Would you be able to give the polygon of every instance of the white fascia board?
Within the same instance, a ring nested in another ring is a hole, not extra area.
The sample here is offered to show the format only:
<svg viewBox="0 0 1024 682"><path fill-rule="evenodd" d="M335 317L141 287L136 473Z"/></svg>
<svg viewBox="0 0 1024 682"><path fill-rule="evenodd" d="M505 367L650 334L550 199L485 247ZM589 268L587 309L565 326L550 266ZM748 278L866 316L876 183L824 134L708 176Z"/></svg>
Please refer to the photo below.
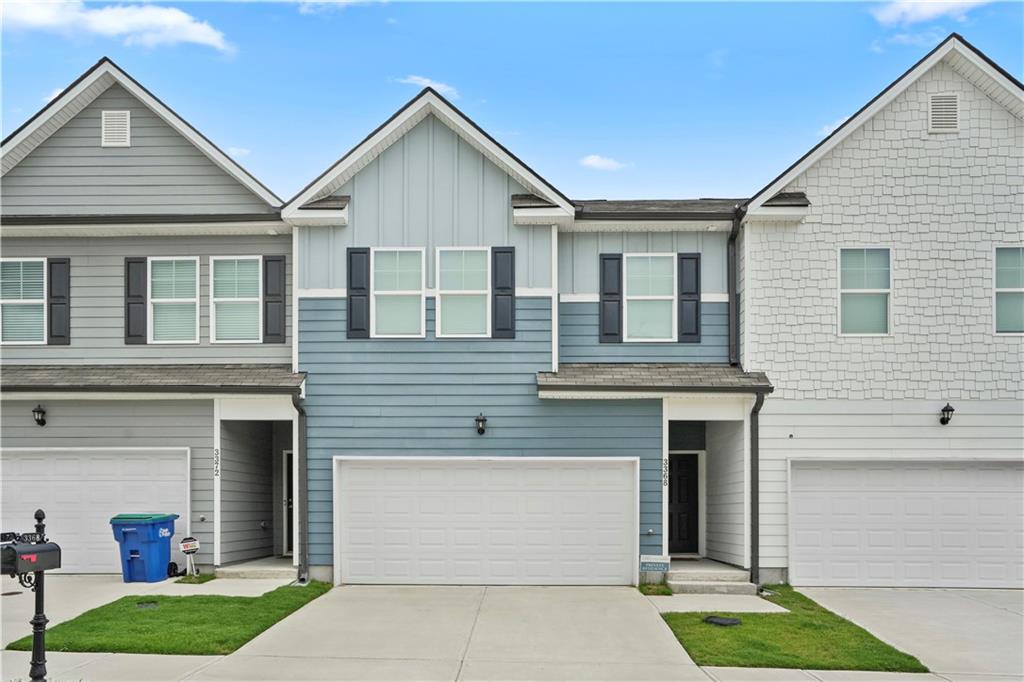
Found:
<svg viewBox="0 0 1024 682"><path fill-rule="evenodd" d="M565 232L727 232L731 230L732 224L731 220L652 220L641 221L591 220L575 220L559 231Z"/></svg>
<svg viewBox="0 0 1024 682"><path fill-rule="evenodd" d="M801 222L810 214L810 207L770 206L761 206L753 210L748 210L743 219L744 224L750 221L784 223Z"/></svg>
<svg viewBox="0 0 1024 682"><path fill-rule="evenodd" d="M520 226L547 226L551 225L570 226L573 222L574 212L557 207L513 208L513 224Z"/></svg>
<svg viewBox="0 0 1024 682"><path fill-rule="evenodd" d="M4 147L3 153L22 144L31 144L33 148L46 139L33 139L34 133L69 103L103 77L108 76L112 78L166 123L195 146L214 163L270 206L276 208L281 206L282 200L184 120L109 60L103 62L90 74L65 93L42 115L33 120L15 135Z"/></svg>
<svg viewBox="0 0 1024 682"><path fill-rule="evenodd" d="M570 214L574 214L575 208L547 183L478 129L463 115L431 91L426 90L384 125L360 143L290 201L282 208L282 216L288 220L307 202L318 197L341 179L346 179L369 163L406 132L429 115L436 116L489 159L494 162L536 194Z"/></svg>
<svg viewBox="0 0 1024 682"><path fill-rule="evenodd" d="M137 236L141 237L162 236L245 235L284 235L292 232L292 226L285 221L254 221L195 223L143 223L70 225L66 224L38 225L4 225L3 231L5 237L96 237Z"/></svg>
<svg viewBox="0 0 1024 682"><path fill-rule="evenodd" d="M875 100L850 119L791 168L752 198L747 205L748 213L759 209L763 203L785 188L798 177L844 140L864 123L888 105L921 77L953 51L967 60L1024 103L1024 96L1019 87L1010 81L994 67L954 37L924 59L915 67L892 84Z"/></svg>
<svg viewBox="0 0 1024 682"><path fill-rule="evenodd" d="M308 227L328 227L332 226L341 227L347 226L349 217L349 209L347 205L344 209L331 210L319 209L306 209L298 208L283 216L288 223L295 226Z"/></svg>

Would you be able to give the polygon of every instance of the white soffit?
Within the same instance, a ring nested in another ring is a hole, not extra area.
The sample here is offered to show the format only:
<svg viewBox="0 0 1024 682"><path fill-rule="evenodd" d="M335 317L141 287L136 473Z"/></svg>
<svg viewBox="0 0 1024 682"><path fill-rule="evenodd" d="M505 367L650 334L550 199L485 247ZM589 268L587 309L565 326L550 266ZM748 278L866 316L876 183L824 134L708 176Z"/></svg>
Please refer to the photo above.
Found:
<svg viewBox="0 0 1024 682"><path fill-rule="evenodd" d="M119 84L151 111L196 147L216 165L272 207L280 207L281 199L186 121L110 60L105 57L4 141L2 147L2 173L6 174L38 146L115 83Z"/></svg>
<svg viewBox="0 0 1024 682"><path fill-rule="evenodd" d="M513 178L530 192L554 204L569 216L574 215L574 208L569 200L556 189L526 166L435 92L427 88L288 202L282 212L284 219L303 214L299 207L308 202L329 196L404 135L429 115L433 115L465 141Z"/></svg>
<svg viewBox="0 0 1024 682"><path fill-rule="evenodd" d="M891 84L858 112L753 197L746 205L748 215L759 210L764 203L786 187L867 121L891 102L937 64L943 61L976 86L1019 118L1024 117L1024 91L1019 84L1007 76L978 51L956 34L952 34L938 46L898 79Z"/></svg>

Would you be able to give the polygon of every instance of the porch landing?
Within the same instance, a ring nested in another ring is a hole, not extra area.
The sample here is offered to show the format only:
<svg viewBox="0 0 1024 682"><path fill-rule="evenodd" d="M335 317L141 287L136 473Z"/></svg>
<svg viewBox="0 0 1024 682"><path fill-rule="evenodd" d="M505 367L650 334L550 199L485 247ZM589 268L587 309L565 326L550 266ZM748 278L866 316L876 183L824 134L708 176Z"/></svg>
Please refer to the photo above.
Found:
<svg viewBox="0 0 1024 682"><path fill-rule="evenodd" d="M288 556L271 556L217 567L214 574L219 578L245 578L264 579L268 578L281 579L295 579L297 574L296 568L293 564L292 557Z"/></svg>
<svg viewBox="0 0 1024 682"><path fill-rule="evenodd" d="M750 571L705 558L697 559L672 559L670 570L666 576L666 583L674 593L703 594L757 595L757 588L750 580Z"/></svg>

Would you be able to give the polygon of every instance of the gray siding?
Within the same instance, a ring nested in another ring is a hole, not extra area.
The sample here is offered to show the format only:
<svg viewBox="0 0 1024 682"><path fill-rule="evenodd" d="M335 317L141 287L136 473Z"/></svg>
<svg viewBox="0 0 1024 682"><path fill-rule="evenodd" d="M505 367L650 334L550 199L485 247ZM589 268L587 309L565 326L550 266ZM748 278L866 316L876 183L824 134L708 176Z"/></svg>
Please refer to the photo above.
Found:
<svg viewBox="0 0 1024 682"><path fill-rule="evenodd" d="M3 215L66 215L264 213L273 212L268 205L209 159L192 144L119 85L113 85L41 144L4 176L0 193ZM131 146L126 148L100 147L101 111L111 109L131 111Z"/></svg>
<svg viewBox="0 0 1024 682"><path fill-rule="evenodd" d="M433 287L434 249L439 246L516 246L517 287L551 288L551 227L513 226L510 195L526 191L522 187L435 117L428 116L348 181L334 194L351 196L348 226L301 229L298 249L304 266L299 278L301 288L346 288L346 247L399 246L425 247L427 256L427 287Z"/></svg>
<svg viewBox="0 0 1024 682"><path fill-rule="evenodd" d="M208 400L135 401L59 400L46 401L47 425L42 429L32 421L31 412L36 403L4 399L0 413L0 447L191 447L191 515L192 533L202 544L196 563L212 565L213 530L213 402Z"/></svg>
<svg viewBox="0 0 1024 682"><path fill-rule="evenodd" d="M332 564L332 456L342 454L379 455L443 455L574 456L636 456L640 458L641 552L661 552L661 471L662 431L660 401L646 400L542 401L537 397L536 372L551 368L550 298L520 298L517 302L517 338L513 340L435 340L433 300L428 300L426 340L350 339L345 338L346 303L344 299L303 299L300 303L300 368L310 373L307 384L310 558L313 565ZM477 435L472 418L482 411L488 418L487 434Z"/></svg>
<svg viewBox="0 0 1024 682"><path fill-rule="evenodd" d="M221 421L221 559L224 564L272 555L274 547L273 500L273 466L272 461L273 423L262 421L225 421ZM267 528L260 527L263 522Z"/></svg>
<svg viewBox="0 0 1024 682"><path fill-rule="evenodd" d="M282 469L282 452L292 450L291 422L274 422L272 463L273 467L273 527L274 555L284 554L285 549L283 541L283 526L286 522L283 504L283 489L286 472Z"/></svg>
<svg viewBox="0 0 1024 682"><path fill-rule="evenodd" d="M27 238L7 238L0 242L4 257L69 257L71 261L71 344L67 346L28 345L3 346L3 362L10 364L198 363L291 363L291 257L286 257L287 281L286 311L288 336L285 344L211 344L209 326L209 255L289 255L291 245L289 236L211 236L207 237ZM200 344L124 345L124 260L125 256L200 256Z"/></svg>
<svg viewBox="0 0 1024 682"><path fill-rule="evenodd" d="M599 294L599 255L607 253L701 253L701 293L727 293L727 271L726 248L728 234L724 232L640 232L568 233L564 232L559 234L558 256L559 260L559 292L563 294Z"/></svg>
<svg viewBox="0 0 1024 682"><path fill-rule="evenodd" d="M745 537L746 513L744 475L745 467L745 422L737 421L722 422L708 421L706 425L706 554L710 558L736 565L745 566L745 550L747 545Z"/></svg>
<svg viewBox="0 0 1024 682"><path fill-rule="evenodd" d="M559 332L560 362L699 362L720 363L728 361L728 303L701 303L701 342L696 344L670 343L599 343L598 330L599 303L561 303L559 309Z"/></svg>

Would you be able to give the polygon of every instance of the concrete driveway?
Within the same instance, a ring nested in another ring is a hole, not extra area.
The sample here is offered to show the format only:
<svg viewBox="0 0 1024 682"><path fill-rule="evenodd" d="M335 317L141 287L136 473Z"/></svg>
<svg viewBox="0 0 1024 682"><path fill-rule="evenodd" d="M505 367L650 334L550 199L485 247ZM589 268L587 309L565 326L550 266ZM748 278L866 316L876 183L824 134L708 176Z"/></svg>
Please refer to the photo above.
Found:
<svg viewBox="0 0 1024 682"><path fill-rule="evenodd" d="M834 588L799 588L802 592L825 607L856 623L892 645L915 656L932 671L954 682L983 679L979 676L994 675L1016 680L1024 678L1024 590L870 589ZM991 682L1001 678L991 677Z"/></svg>
<svg viewBox="0 0 1024 682"><path fill-rule="evenodd" d="M221 680L277 679L290 680L708 680L675 639L653 605L633 588L347 586L336 588L253 640L234 654L205 667L188 679Z"/></svg>

